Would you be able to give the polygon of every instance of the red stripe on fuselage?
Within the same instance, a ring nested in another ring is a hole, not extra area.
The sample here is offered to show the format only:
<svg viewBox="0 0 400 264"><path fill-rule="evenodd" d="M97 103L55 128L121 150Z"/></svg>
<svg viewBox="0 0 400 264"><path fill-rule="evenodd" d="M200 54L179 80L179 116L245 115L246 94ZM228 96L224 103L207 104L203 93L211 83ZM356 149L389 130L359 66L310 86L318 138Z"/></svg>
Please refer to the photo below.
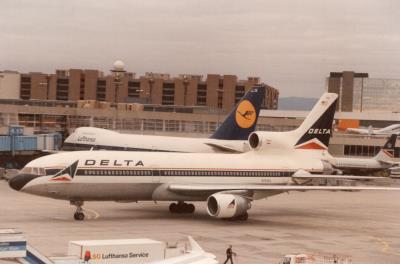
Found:
<svg viewBox="0 0 400 264"><path fill-rule="evenodd" d="M70 181L72 180L68 177L62 176L64 177L60 177L49 179L52 181Z"/></svg>
<svg viewBox="0 0 400 264"><path fill-rule="evenodd" d="M383 150L384 153L391 158L393 158L394 157L392 153L386 150Z"/></svg>

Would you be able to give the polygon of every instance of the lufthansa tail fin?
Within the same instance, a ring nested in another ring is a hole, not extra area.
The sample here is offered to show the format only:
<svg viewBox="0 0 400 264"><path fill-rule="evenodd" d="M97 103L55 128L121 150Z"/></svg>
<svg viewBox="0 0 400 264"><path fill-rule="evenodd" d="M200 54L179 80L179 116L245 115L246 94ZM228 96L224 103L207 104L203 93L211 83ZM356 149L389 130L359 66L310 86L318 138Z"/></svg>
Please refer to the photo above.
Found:
<svg viewBox="0 0 400 264"><path fill-rule="evenodd" d="M260 110L265 97L265 85L257 85L250 89L238 103L218 129L214 133L210 138L216 139L227 140L247 140L250 133L254 131L255 129Z"/></svg>
<svg viewBox="0 0 400 264"><path fill-rule="evenodd" d="M333 93L325 93L319 100L308 115L301 125L301 126L294 130L294 134L299 138L296 142L294 146L295 149L304 149L325 150L328 148L330 139L332 132L332 128L336 106L337 98L337 94Z"/></svg>
<svg viewBox="0 0 400 264"><path fill-rule="evenodd" d="M394 153L397 137L397 135L396 134L392 134L388 140L381 149L378 153L374 158L379 161L384 162L390 162L394 157Z"/></svg>

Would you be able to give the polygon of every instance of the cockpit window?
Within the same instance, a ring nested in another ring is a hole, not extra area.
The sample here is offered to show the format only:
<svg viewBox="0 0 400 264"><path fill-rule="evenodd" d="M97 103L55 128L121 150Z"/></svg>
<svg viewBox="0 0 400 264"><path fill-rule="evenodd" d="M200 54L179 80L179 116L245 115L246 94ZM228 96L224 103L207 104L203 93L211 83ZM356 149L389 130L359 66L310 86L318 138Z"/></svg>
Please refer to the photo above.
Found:
<svg viewBox="0 0 400 264"><path fill-rule="evenodd" d="M43 168L29 167L24 167L21 171L22 174L29 174L36 175L40 176L45 175L45 170Z"/></svg>
<svg viewBox="0 0 400 264"><path fill-rule="evenodd" d="M46 176L54 175L61 171L61 169L57 169L49 168L50 169L46 169Z"/></svg>
<svg viewBox="0 0 400 264"><path fill-rule="evenodd" d="M21 171L21 173L26 174L33 174L33 168L31 167L24 167Z"/></svg>

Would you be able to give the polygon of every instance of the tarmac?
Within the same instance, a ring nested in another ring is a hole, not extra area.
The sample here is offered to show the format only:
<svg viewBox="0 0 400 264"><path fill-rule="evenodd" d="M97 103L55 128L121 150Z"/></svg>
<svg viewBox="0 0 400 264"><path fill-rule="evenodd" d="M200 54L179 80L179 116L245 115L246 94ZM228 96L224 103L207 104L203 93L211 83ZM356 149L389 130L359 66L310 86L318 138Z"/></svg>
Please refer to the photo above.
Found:
<svg viewBox="0 0 400 264"><path fill-rule="evenodd" d="M196 212L192 215L173 215L168 212L168 203L142 202L138 203L88 202L84 206L89 216L87 220L80 222L73 220L74 207L68 202L39 197L17 192L9 188L7 182L0 180L0 228L15 228L23 232L29 243L39 251L48 256L63 256L67 254L68 242L74 240L141 238L148 238L170 242L176 241L190 235L207 251L216 255L223 264L226 249L229 244L233 245L233 250L238 255L235 264L274 264L279 262L285 254L296 253L332 253L351 256L354 264L396 264L400 263L400 191L328 192L296 192L274 196L264 200L255 201L249 211L249 221L228 221L210 218L206 212L205 203L196 203Z"/></svg>

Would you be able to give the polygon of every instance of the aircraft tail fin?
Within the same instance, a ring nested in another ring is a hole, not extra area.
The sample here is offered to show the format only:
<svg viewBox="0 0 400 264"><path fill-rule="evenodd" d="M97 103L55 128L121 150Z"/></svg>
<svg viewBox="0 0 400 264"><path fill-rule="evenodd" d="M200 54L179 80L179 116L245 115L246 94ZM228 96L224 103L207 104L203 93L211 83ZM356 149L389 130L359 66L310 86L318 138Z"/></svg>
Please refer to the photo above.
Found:
<svg viewBox="0 0 400 264"><path fill-rule="evenodd" d="M337 94L333 93L325 93L319 100L310 112L306 118L301 125L297 129L293 131L294 135L299 138L296 142L294 146L295 149L304 149L325 150L328 148L330 139L332 132L332 128L334 116L336 110Z"/></svg>
<svg viewBox="0 0 400 264"><path fill-rule="evenodd" d="M255 129L260 110L265 97L265 85L256 85L251 88L238 103L218 129L214 133L210 138L216 139L227 140L247 140L250 133L254 131Z"/></svg>
<svg viewBox="0 0 400 264"><path fill-rule="evenodd" d="M383 162L387 162L392 160L394 157L394 152L397 138L397 134L392 134L388 140L381 149L378 153L374 158L379 161Z"/></svg>

